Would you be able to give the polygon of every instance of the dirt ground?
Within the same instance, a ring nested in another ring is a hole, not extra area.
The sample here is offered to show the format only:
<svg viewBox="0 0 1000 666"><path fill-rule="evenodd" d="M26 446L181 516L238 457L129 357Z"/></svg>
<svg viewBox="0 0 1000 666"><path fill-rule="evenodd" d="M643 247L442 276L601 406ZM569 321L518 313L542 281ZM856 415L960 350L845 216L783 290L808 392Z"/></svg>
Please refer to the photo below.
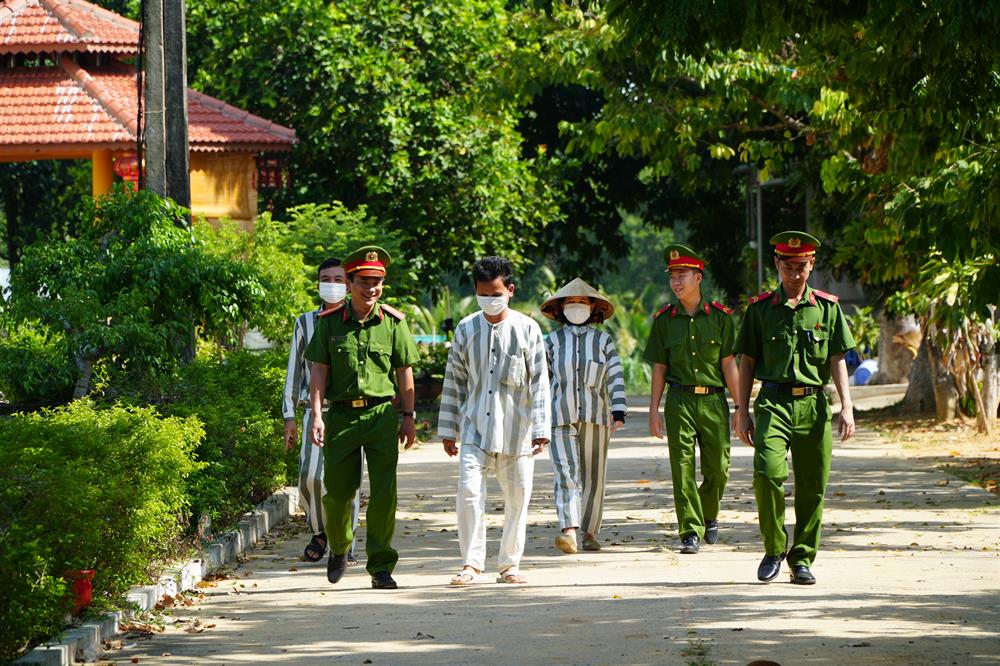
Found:
<svg viewBox="0 0 1000 666"><path fill-rule="evenodd" d="M395 574L400 591L372 591L363 568L352 569L336 587L326 581L324 564L300 561L307 538L300 520L252 551L244 563L168 608L160 617L164 630L140 626L105 654L106 662L120 664L623 664L742 665L765 659L781 665L904 664L997 664L1000 653L1000 499L943 471L947 459L994 456L994 449L937 448L935 443L917 438L928 450L909 448L908 430L862 417L857 438L836 446L826 505L823 546L813 569L819 584L808 588L789 584L786 570L771 584L760 584L754 575L762 553L752 489L751 449L734 441L731 478L723 503L721 541L695 555L679 555L666 446L648 436L643 402L635 401L625 429L611 441L602 552L563 556L551 546L557 531L553 507L551 466L546 456L537 460L523 571L530 581L526 586L497 585L491 577L468 589L446 584L460 566L455 521L456 464L432 442L401 455L396 546L402 555ZM488 569L495 569L502 505L495 481L490 483ZM941 443L963 440L964 431L943 430Z"/></svg>

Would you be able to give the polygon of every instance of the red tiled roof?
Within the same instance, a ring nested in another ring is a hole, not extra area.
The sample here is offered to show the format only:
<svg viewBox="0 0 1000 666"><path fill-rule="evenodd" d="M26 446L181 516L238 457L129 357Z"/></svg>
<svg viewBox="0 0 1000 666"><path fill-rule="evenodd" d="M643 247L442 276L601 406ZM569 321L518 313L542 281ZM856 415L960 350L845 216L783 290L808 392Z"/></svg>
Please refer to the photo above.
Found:
<svg viewBox="0 0 1000 666"><path fill-rule="evenodd" d="M56 67L0 68L0 155L31 153L71 146L84 151L99 148L129 148L135 143L137 106L134 69L120 62L88 71L64 55ZM280 126L203 94L188 89L189 143L191 151L287 151L296 142L294 130Z"/></svg>
<svg viewBox="0 0 1000 666"><path fill-rule="evenodd" d="M83 0L0 0L0 53L78 52L136 53L140 24Z"/></svg>

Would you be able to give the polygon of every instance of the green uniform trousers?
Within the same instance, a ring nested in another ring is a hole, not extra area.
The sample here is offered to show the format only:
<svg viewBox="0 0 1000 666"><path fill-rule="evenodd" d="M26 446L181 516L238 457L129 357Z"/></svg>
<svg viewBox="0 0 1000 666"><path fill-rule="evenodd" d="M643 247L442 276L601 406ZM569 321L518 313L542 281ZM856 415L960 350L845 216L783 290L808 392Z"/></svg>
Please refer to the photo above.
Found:
<svg viewBox="0 0 1000 666"><path fill-rule="evenodd" d="M822 393L798 398L763 389L754 403L755 426L754 483L760 529L767 555L781 555L788 546L784 528L785 518L784 483L789 474L786 450L790 450L794 472L794 492L795 526L792 546L787 555L789 565L803 564L810 567L819 548L824 497L830 470L832 449L831 412L826 396Z"/></svg>
<svg viewBox="0 0 1000 666"><path fill-rule="evenodd" d="M730 443L729 410L724 393L698 395L671 388L667 394L665 409L665 422L679 535L694 533L700 538L704 537L706 521L717 519L723 494L728 480L730 463ZM700 450L702 482L699 487L696 478L695 455L696 442Z"/></svg>
<svg viewBox="0 0 1000 666"><path fill-rule="evenodd" d="M347 553L353 542L352 504L360 484L362 468L362 447L367 461L370 493L366 514L367 535L366 544L366 568L371 575L383 571L391 573L398 560L398 554L391 544L394 533L397 498L396 468L399 454L398 441L399 426L393 406L388 402L364 409L345 409L331 408L325 415L326 431L324 457L324 479L326 490L323 502L326 513L325 525L331 554Z"/></svg>

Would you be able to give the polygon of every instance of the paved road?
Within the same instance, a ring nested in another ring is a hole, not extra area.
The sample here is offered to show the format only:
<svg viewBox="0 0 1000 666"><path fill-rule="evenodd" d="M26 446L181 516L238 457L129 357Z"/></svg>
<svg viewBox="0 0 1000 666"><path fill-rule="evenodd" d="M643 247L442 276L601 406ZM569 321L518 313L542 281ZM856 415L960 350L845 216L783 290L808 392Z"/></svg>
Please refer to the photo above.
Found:
<svg viewBox="0 0 1000 666"><path fill-rule="evenodd" d="M524 572L530 578L528 587L484 583L471 588L452 588L446 581L460 566L454 515L455 462L432 443L403 455L399 472L399 517L396 543L403 557L395 575L403 589L395 592L372 592L364 569L352 569L337 587L326 583L324 565L298 561L306 536L291 529L275 543L258 549L228 580L206 590L200 605L174 613L183 620L150 639L126 642L126 649L107 653L109 661L160 664L315 663L384 664L745 664L763 658L782 664L1000 664L1000 499L904 456L899 449L861 426L857 439L836 448L828 497L823 550L813 569L819 581L814 587L791 586L785 573L769 586L754 577L761 553L752 490L750 449L734 442L732 479L724 500L721 541L696 555L678 555L666 447L646 436L646 415L637 402L626 429L612 440L603 552L563 556L550 545L556 533L549 460L538 460ZM498 501L491 501L489 567L494 568L501 513Z"/></svg>

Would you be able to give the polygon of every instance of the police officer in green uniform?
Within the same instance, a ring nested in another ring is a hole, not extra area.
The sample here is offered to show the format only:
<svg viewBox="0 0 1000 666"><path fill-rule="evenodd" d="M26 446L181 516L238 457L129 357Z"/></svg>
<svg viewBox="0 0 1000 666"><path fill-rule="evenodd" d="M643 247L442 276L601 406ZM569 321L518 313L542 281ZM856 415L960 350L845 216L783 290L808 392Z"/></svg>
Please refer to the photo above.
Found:
<svg viewBox="0 0 1000 666"><path fill-rule="evenodd" d="M807 280L815 264L815 253L821 242L801 231L787 231L773 236L774 261L781 283L778 289L751 298L735 347L740 356L738 404L748 404L754 377L763 382L753 408L757 426L745 410L737 414L737 430L741 441L754 447L754 486L765 553L758 569L758 579L768 583L779 574L782 560L787 557L792 583L807 585L816 583L810 569L819 548L824 495L830 470L832 445L831 410L822 387L832 377L842 405L839 432L842 442L852 437L855 427L844 354L856 345L836 296L808 287ZM789 473L785 450L790 450L795 474L794 491L795 526L791 544L784 527L785 515L784 483Z"/></svg>
<svg viewBox="0 0 1000 666"><path fill-rule="evenodd" d="M375 589L397 589L391 574L399 558L392 546L397 498L396 469L399 453L398 440L409 449L415 441L413 363L418 361L418 353L402 312L378 302L391 258L383 248L367 245L346 256L343 264L348 276L351 299L321 313L305 356L313 363L309 397L315 414L321 414L324 395L331 406L324 419L315 418L311 434L314 445L324 446L324 466L326 527L330 551L327 567L328 581L338 583L347 566L347 554L353 540L352 501L360 482L363 448L368 467L370 495L367 511L366 566ZM404 412L401 427L391 402L398 384Z"/></svg>
<svg viewBox="0 0 1000 666"><path fill-rule="evenodd" d="M735 397L738 386L737 369L733 354L735 331L730 309L715 301L710 303L703 300L701 290L705 260L688 247L674 243L665 250L671 285L679 303L666 306L656 313L644 358L653 365L649 419L650 433L657 438L663 438L664 422L659 413L659 406L665 385L669 385L665 407L666 429L675 503L682 553L693 554L699 552L700 540L713 545L718 539L720 505L729 474L730 452L729 408L725 396L725 385ZM695 446L700 448L703 481L699 487L696 480Z"/></svg>

